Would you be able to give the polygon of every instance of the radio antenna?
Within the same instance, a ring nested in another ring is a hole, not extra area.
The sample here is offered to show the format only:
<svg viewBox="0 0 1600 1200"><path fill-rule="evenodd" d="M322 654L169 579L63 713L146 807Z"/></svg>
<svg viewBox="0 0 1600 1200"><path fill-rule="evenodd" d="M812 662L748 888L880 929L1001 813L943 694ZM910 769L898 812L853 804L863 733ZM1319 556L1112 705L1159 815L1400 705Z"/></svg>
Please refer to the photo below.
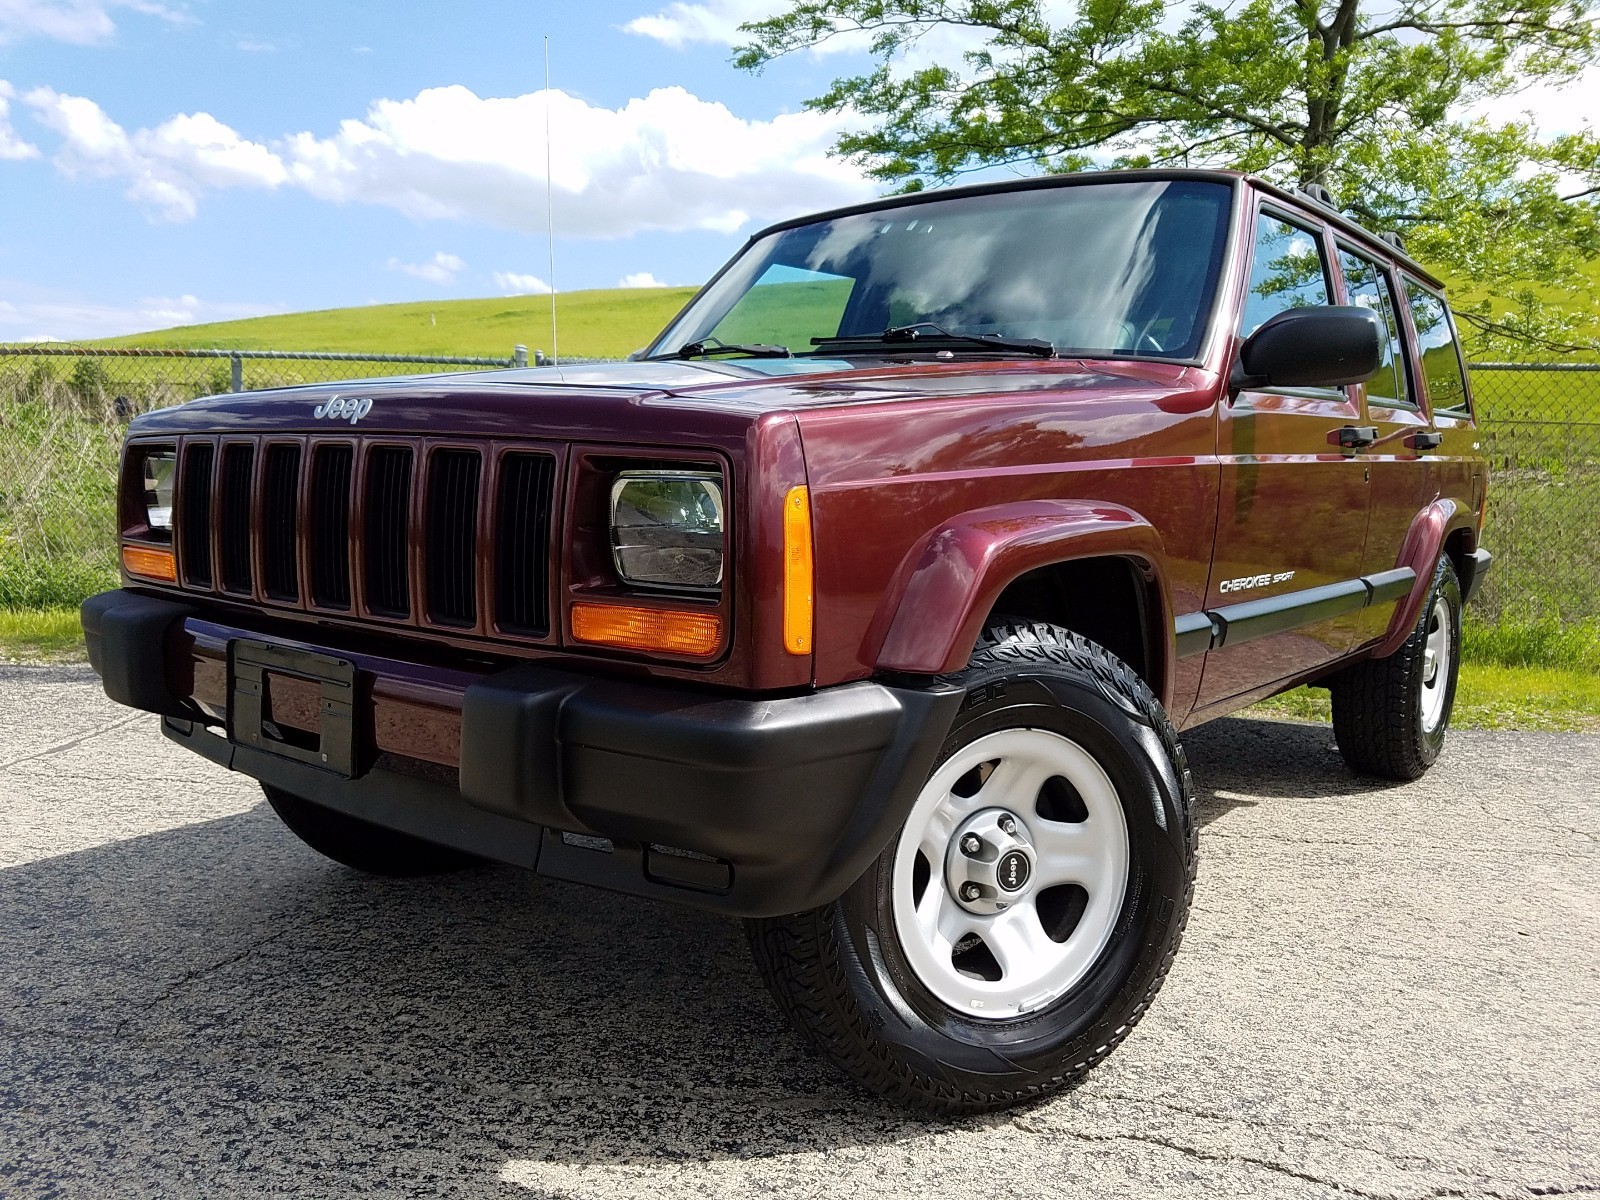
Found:
<svg viewBox="0 0 1600 1200"><path fill-rule="evenodd" d="M547 187L547 230L548 266L551 312L551 360L553 365L559 365L557 329L553 204L551 117L552 97L550 67L550 38L545 34L544 39L545 91L546 177Z"/></svg>

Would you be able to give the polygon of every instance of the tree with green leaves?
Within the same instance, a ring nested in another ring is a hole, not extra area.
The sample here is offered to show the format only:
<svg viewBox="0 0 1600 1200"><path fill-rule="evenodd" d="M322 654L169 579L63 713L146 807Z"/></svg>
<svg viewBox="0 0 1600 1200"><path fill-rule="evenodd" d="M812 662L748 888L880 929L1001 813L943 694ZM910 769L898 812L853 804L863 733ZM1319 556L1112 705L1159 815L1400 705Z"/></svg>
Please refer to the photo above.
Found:
<svg viewBox="0 0 1600 1200"><path fill-rule="evenodd" d="M1416 256L1455 276L1494 289L1475 314L1480 344L1509 341L1558 347L1571 333L1571 316L1542 302L1541 288L1572 283L1600 253L1600 138L1585 121L1548 137L1528 118L1492 120L1485 108L1530 87L1569 83L1600 59L1596 0L1245 0L1230 7L1159 0L798 0L785 13L744 26L752 41L736 51L735 64L755 71L779 57L851 36L864 42L877 62L866 74L838 79L810 107L864 118L835 148L885 182L909 191L1000 165L1065 172L1097 165L1233 166L1288 184L1319 184L1370 226L1399 230ZM963 46L940 55L933 46Z"/></svg>

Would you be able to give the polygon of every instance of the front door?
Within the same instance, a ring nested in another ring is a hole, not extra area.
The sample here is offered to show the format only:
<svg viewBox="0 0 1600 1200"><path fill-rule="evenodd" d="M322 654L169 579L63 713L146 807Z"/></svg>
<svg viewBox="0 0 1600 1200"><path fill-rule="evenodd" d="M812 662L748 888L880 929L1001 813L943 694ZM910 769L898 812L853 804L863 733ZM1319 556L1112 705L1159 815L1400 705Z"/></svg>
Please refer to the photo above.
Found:
<svg viewBox="0 0 1600 1200"><path fill-rule="evenodd" d="M1368 468L1355 450L1339 448L1339 430L1360 425L1359 395L1342 388L1245 390L1221 409L1218 443L1222 474L1215 552L1205 607L1221 624L1221 646L1206 656L1198 705L1217 704L1313 670L1351 649L1357 632L1353 614L1365 602L1366 588L1360 583L1369 496ZM1253 254L1239 337L1245 338L1273 315L1290 308L1334 303L1326 232L1296 216L1264 205L1255 219Z"/></svg>

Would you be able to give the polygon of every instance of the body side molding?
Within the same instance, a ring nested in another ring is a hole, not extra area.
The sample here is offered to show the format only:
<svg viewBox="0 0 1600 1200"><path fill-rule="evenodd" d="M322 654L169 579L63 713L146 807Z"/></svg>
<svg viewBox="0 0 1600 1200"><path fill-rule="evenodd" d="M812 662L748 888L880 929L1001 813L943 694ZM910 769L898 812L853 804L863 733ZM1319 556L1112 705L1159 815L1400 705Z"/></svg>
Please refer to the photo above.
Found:
<svg viewBox="0 0 1600 1200"><path fill-rule="evenodd" d="M1178 657L1186 657L1284 632L1374 604L1391 603L1410 594L1417 578L1416 572L1408 566L1377 574L1182 615L1174 622Z"/></svg>

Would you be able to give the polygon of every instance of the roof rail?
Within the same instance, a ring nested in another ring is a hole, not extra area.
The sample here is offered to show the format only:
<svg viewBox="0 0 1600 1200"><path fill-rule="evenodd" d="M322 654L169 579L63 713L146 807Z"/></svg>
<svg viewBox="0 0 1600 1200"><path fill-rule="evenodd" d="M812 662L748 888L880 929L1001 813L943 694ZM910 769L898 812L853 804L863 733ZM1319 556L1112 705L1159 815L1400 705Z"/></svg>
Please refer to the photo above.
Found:
<svg viewBox="0 0 1600 1200"><path fill-rule="evenodd" d="M1377 232L1378 239L1403 254L1407 253L1403 240L1398 232L1390 230Z"/></svg>
<svg viewBox="0 0 1600 1200"><path fill-rule="evenodd" d="M1324 207L1336 212L1340 211L1330 192L1325 186L1315 183L1307 183L1296 188L1296 194Z"/></svg>

